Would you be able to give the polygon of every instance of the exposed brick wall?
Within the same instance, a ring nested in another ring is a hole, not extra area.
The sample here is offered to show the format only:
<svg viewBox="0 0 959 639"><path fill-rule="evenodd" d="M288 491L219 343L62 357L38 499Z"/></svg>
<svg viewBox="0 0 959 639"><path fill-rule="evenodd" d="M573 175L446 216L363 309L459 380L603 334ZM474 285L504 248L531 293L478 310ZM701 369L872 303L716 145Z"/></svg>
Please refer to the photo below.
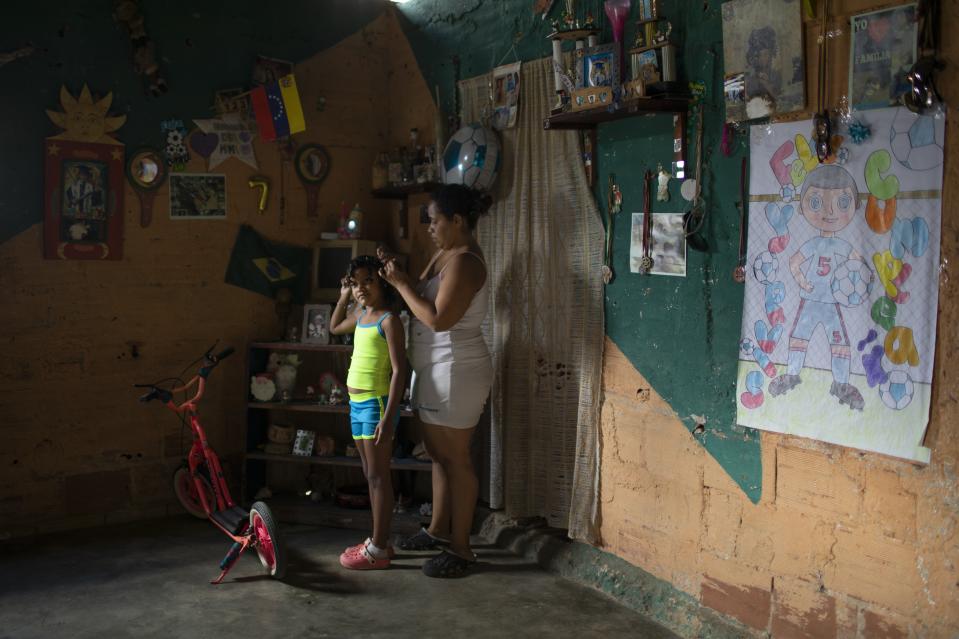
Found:
<svg viewBox="0 0 959 639"><path fill-rule="evenodd" d="M646 401L636 402L636 391L650 386L612 342L607 339L602 424L602 547L696 597L705 605L734 618L758 633L771 632L774 637L950 637L959 632L959 597L955 581L959 549L953 540L959 520L959 492L954 473L959 437L943 430L933 443L933 462L926 467L789 436L763 433L764 494L759 504L752 504L714 459L705 453L665 402L653 392ZM933 414L940 415L945 407L940 403Z"/></svg>

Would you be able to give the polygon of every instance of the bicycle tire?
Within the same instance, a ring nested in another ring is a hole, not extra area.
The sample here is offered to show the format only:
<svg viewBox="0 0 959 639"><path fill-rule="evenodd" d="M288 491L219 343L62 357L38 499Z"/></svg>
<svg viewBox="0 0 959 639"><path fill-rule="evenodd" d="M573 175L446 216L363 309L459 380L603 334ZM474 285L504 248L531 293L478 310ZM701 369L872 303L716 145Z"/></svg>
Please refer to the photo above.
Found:
<svg viewBox="0 0 959 639"><path fill-rule="evenodd" d="M188 467L180 466L173 474L173 488L178 501L183 509L189 514L200 519L208 519L207 514L204 510ZM201 469L200 474L200 481L204 488L208 502L215 510L215 496L210 482L207 475Z"/></svg>
<svg viewBox="0 0 959 639"><path fill-rule="evenodd" d="M286 571L286 551L284 542L275 519L268 505L258 500L252 506L250 510L250 528L256 542L256 552L266 572L275 579L282 579Z"/></svg>

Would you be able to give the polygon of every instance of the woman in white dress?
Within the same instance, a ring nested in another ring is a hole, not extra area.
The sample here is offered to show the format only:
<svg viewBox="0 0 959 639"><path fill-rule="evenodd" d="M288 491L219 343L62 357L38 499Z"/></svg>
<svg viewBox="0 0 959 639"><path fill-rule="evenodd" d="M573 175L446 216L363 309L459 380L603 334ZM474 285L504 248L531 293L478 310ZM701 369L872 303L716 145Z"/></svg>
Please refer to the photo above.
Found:
<svg viewBox="0 0 959 639"><path fill-rule="evenodd" d="M433 511L431 525L403 542L400 547L409 551L443 547L442 553L426 562L422 572L433 577L461 576L476 559L470 548L469 536L478 493L478 482L470 454L471 438L484 407L492 384L491 358L480 328L488 312L490 286L485 261L473 233L479 217L489 209L491 199L461 185L445 185L434 194L428 208L431 237L440 250L435 254L418 282L414 282L387 257L382 275L400 293L412 314L409 355L413 371L412 402L424 426L424 442L432 460Z"/></svg>

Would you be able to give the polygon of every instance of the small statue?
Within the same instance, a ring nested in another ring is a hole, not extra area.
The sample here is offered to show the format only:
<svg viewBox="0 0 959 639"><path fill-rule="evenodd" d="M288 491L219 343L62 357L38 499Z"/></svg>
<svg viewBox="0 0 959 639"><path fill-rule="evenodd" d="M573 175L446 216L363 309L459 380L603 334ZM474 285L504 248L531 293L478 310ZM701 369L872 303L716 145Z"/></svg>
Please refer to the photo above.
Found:
<svg viewBox="0 0 959 639"><path fill-rule="evenodd" d="M330 391L329 397L329 401L330 405L342 405L345 401L342 389L338 386L333 386Z"/></svg>

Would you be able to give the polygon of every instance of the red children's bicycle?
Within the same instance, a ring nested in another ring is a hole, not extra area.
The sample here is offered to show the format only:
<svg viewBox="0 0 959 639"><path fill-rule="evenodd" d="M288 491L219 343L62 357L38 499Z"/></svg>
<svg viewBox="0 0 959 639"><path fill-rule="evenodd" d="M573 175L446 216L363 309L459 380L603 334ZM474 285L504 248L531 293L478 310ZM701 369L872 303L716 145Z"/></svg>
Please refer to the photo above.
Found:
<svg viewBox="0 0 959 639"><path fill-rule="evenodd" d="M234 348L228 348L213 356L211 347L202 357L203 363L197 374L187 384L167 390L155 384L135 384L136 387L151 389L139 399L144 403L159 398L172 412L188 415L193 441L186 463L174 473L174 490L180 502L189 513L200 518L207 518L234 541L233 545L220 563L221 573L210 583L219 584L243 552L251 548L255 550L268 574L278 580L284 576L286 565L285 547L270 508L265 503L256 501L248 511L234 503L225 481L218 456L209 444L199 419L197 406L204 394L207 377L220 362L234 352ZM185 392L197 385L197 391L193 397L178 405L173 400L175 393Z"/></svg>

